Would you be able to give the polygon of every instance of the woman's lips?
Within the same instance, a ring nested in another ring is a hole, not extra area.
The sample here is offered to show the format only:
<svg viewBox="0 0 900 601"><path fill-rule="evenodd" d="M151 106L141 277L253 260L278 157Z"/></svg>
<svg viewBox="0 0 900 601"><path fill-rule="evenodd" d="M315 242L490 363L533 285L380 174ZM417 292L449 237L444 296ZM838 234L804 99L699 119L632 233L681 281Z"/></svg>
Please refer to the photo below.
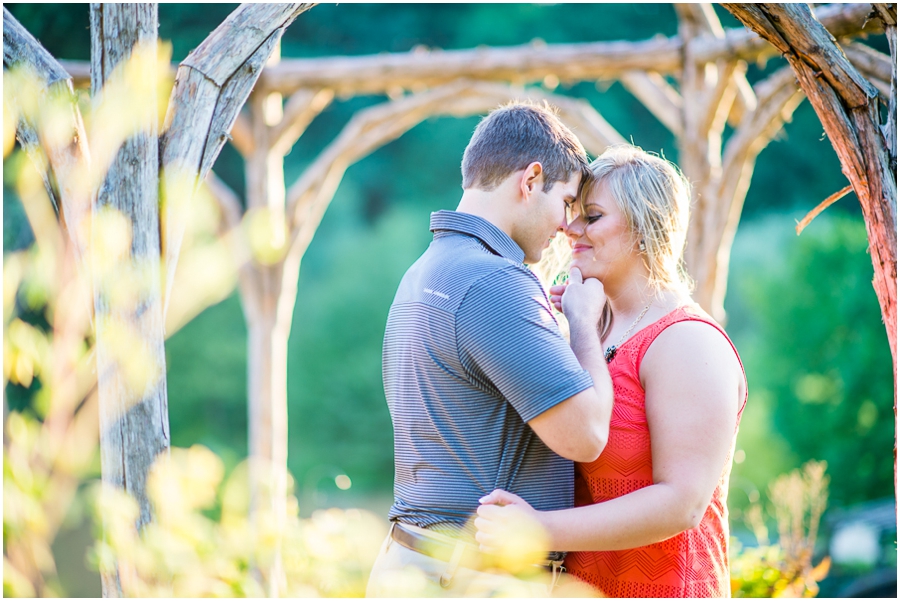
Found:
<svg viewBox="0 0 900 601"><path fill-rule="evenodd" d="M590 250L592 247L588 245L580 244L575 244L572 248L572 253L574 254L578 254L578 253Z"/></svg>

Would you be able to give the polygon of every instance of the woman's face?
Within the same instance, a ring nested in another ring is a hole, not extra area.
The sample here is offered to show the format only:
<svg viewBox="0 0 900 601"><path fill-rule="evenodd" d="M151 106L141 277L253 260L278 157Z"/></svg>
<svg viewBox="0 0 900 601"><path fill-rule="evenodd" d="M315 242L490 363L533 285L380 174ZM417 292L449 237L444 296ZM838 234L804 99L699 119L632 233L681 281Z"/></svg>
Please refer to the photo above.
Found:
<svg viewBox="0 0 900 601"><path fill-rule="evenodd" d="M603 183L598 183L585 199L583 206L577 202L565 231L572 248L572 266L580 269L584 278L593 277L608 285L624 278L633 268L643 266L638 249L639 240L632 233L627 223L625 216Z"/></svg>

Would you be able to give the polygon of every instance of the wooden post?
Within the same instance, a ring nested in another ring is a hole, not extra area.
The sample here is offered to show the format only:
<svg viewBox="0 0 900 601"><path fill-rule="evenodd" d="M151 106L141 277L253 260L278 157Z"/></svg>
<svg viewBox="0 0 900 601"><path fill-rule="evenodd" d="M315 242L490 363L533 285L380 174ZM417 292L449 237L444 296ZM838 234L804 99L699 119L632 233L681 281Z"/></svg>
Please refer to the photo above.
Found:
<svg viewBox="0 0 900 601"><path fill-rule="evenodd" d="M309 3L288 4L242 4L187 57L178 68L175 84L165 118L165 134L160 142L163 164L166 170L165 192L174 188L175 194L166 194L164 240L166 264L166 303L167 307L185 227L180 205L186 201L180 185L186 175L202 182L214 163L237 119L240 110L257 81L264 65L278 43L284 31L300 14L314 5Z"/></svg>
<svg viewBox="0 0 900 601"><path fill-rule="evenodd" d="M275 93L252 93L249 100L251 134L253 138L253 151L245 166L248 210L255 212L254 217L263 228L253 235L265 230L267 239L256 241L264 244L274 254L269 261L253 261L251 266L257 285L253 291L257 301L245 307L248 326L248 444L251 465L251 508L270 510L277 523L283 520L287 490L287 345L293 311L278 312L278 300L281 295L282 249L286 248L284 155L271 149L270 133L283 119L282 95ZM276 597L285 586L280 553L276 552L272 569L264 576L270 597ZM266 64L276 64L280 58L280 47L276 46Z"/></svg>
<svg viewBox="0 0 900 601"><path fill-rule="evenodd" d="M685 256L686 266L695 283L694 299L723 324L725 320L724 306L731 249L757 157L790 117L803 98L790 71L777 71L751 88L744 77L746 66L742 61L709 52L715 41L735 38L733 30L726 33L722 28L710 4L677 5L679 30L683 42L684 66L681 81L681 98L677 104L682 114L682 127L673 130L678 140L680 166L691 182L693 199ZM628 87L646 104L655 100L645 89L650 82L644 82L642 88ZM737 114L740 118L726 144L722 143L725 124ZM652 112L660 115L665 107L661 106ZM845 23L834 20L837 27L846 27ZM669 115L663 123L673 120Z"/></svg>
<svg viewBox="0 0 900 601"><path fill-rule="evenodd" d="M148 48L153 58L142 65L143 94L126 97L129 108L149 98L147 109L132 116L112 115L113 129L124 127L133 133L120 144L97 138L109 155L92 164L85 131L72 91L72 77L4 8L4 65L26 65L38 78L43 93L64 94L72 109L69 138L44 140L27 120L18 124L17 134L36 162L51 197L58 206L60 218L82 260L93 260L102 472L104 482L127 491L137 500L140 511L137 528L150 521L150 505L146 493L146 478L154 459L169 447L160 257L163 247L169 260L167 286L170 290L184 230L183 214L173 198L189 203L194 184L210 170L262 68L286 27L312 4L241 5L182 63L166 116L166 137L157 140L156 73L157 8L155 4L91 5L92 54L91 83L96 105L103 86L115 80L122 94L130 91L117 71L138 47ZM84 254L109 231L104 228L113 210L127 219L126 236L131 242L128 260L114 273L96 267L105 256ZM162 189L172 193L166 206L168 218L161 228L158 196L160 157L168 172ZM122 596L122 574L117 567L115 573L101 574L104 596ZM140 282L136 294L115 294L123 274ZM101 174L99 194L91 178ZM281 347L286 359L287 326ZM161 244L160 231L167 233L168 245ZM276 174L281 186L283 207L283 175ZM286 489L283 470L279 489ZM282 493L280 510L276 515L284 516ZM81 224L90 217L92 228ZM286 361L279 374L286 377ZM44 162L39 143L49 159ZM95 130L105 135L103 124ZM145 373L136 380L135 371Z"/></svg>
<svg viewBox="0 0 900 601"><path fill-rule="evenodd" d="M141 527L150 521L151 508L146 492L148 471L158 455L168 450L170 444L165 373L164 330L160 290L160 248L159 229L157 115L155 103L139 116L135 134L126 140L117 153L100 188L95 205L95 228L100 226L96 219L104 209L115 209L128 218L131 237L130 269L147 274L140 293L133 297L133 302L113 303L114 287L119 283L113 273L94 282L97 347L97 363L100 412L101 466L103 483L126 491L137 500L140 510L137 526ZM157 6L153 4L91 4L92 63L92 94L97 97L118 66L131 57L136 45L150 45L155 53L158 24ZM104 597L122 597L120 573L101 573ZM128 362L149 358L149 378L139 383L129 376ZM141 348L125 347L115 342L116 337L133 336ZM155 73L146 73L147 80L156 80ZM96 229L95 236L107 233Z"/></svg>
<svg viewBox="0 0 900 601"><path fill-rule="evenodd" d="M873 283L880 304L894 363L894 374L896 383L896 312L897 280L896 181L890 165L890 152L881 129L877 92L852 66L832 36L812 14L807 5L775 4L724 4L726 8L746 25L771 43L784 54L816 112L840 160L844 172L860 200L866 224L875 276Z"/></svg>

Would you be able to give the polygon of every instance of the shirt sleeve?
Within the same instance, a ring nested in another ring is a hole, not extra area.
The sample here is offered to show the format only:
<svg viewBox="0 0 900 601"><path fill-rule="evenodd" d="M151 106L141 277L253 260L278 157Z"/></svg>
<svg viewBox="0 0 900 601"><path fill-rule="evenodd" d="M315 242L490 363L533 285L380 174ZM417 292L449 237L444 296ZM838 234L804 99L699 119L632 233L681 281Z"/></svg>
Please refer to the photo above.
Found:
<svg viewBox="0 0 900 601"><path fill-rule="evenodd" d="M566 399L594 385L588 372L582 368L566 340L562 337L543 290L533 276L512 265L483 278L470 288L457 311L456 324L458 349L461 363L474 385L498 391L515 409L526 423Z"/></svg>

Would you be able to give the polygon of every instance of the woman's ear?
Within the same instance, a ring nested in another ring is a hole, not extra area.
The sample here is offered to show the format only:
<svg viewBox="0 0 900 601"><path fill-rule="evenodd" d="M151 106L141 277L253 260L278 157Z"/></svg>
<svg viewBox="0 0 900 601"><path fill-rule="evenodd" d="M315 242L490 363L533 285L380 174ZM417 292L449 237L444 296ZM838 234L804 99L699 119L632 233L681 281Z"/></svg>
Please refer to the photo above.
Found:
<svg viewBox="0 0 900 601"><path fill-rule="evenodd" d="M541 162L531 162L524 170L520 179L520 191L524 199L528 200L537 187L543 185L543 168Z"/></svg>

